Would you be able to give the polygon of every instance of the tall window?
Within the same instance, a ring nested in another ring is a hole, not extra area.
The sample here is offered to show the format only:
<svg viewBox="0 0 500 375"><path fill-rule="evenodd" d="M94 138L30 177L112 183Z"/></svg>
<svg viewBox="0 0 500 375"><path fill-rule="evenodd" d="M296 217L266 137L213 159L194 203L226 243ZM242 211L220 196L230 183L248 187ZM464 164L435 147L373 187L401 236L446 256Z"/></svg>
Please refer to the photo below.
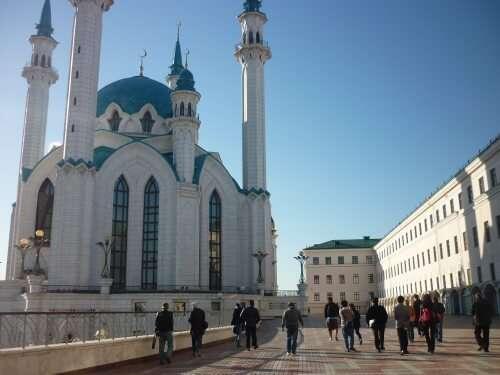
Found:
<svg viewBox="0 0 500 375"><path fill-rule="evenodd" d="M447 208L446 203L445 206L444 204L442 208L443 210L443 218L446 218L447 216Z"/></svg>
<svg viewBox="0 0 500 375"><path fill-rule="evenodd" d="M119 130L119 125L121 121L118 111L115 110L113 113L112 117L108 120L108 122L110 126L111 131L113 131L115 132Z"/></svg>
<svg viewBox="0 0 500 375"><path fill-rule="evenodd" d="M478 247L479 245L478 234L477 227L473 227L472 229L473 233L473 239L474 247Z"/></svg>
<svg viewBox="0 0 500 375"><path fill-rule="evenodd" d="M353 295L353 300L355 301L359 301L360 299L360 293L358 292L354 292Z"/></svg>
<svg viewBox="0 0 500 375"><path fill-rule="evenodd" d="M366 256L366 263L369 264L373 264L373 257L371 256Z"/></svg>
<svg viewBox="0 0 500 375"><path fill-rule="evenodd" d="M184 116L185 114L185 107L184 102L181 102L180 107L180 116Z"/></svg>
<svg viewBox="0 0 500 375"><path fill-rule="evenodd" d="M325 260L325 264L327 265L331 265L331 257L326 257Z"/></svg>
<svg viewBox="0 0 500 375"><path fill-rule="evenodd" d="M215 190L210 198L209 215L209 258L209 286L210 290L221 290L222 288L221 240L221 222L222 218L221 211L221 201L218 194Z"/></svg>
<svg viewBox="0 0 500 375"><path fill-rule="evenodd" d="M490 273L491 279L492 281L496 281L496 280L495 264L494 263L490 263Z"/></svg>
<svg viewBox="0 0 500 375"><path fill-rule="evenodd" d="M111 273L113 280L113 287L117 289L121 289L125 288L126 282L127 241L128 220L129 188L124 176L120 176L115 185L113 199L113 220L112 225L113 247L111 253Z"/></svg>
<svg viewBox="0 0 500 375"><path fill-rule="evenodd" d="M353 284L359 284L360 279L359 274L353 274Z"/></svg>
<svg viewBox="0 0 500 375"><path fill-rule="evenodd" d="M454 243L455 249L455 253L458 254L459 252L458 237L456 236L454 236Z"/></svg>
<svg viewBox="0 0 500 375"><path fill-rule="evenodd" d="M447 256L449 257L451 256L450 241L448 240L446 240Z"/></svg>
<svg viewBox="0 0 500 375"><path fill-rule="evenodd" d="M486 221L484 223L484 237L486 242L490 242L491 240L490 230L489 223L490 222Z"/></svg>
<svg viewBox="0 0 500 375"><path fill-rule="evenodd" d="M37 202L35 231L40 229L44 231L44 235L46 239L50 241L51 235L52 218L53 212L54 193L54 189L53 185L49 179L46 179L42 184L38 192Z"/></svg>
<svg viewBox="0 0 500 375"><path fill-rule="evenodd" d="M314 275L313 282L314 284L318 284L320 283L320 279L319 275Z"/></svg>
<svg viewBox="0 0 500 375"><path fill-rule="evenodd" d="M339 256L338 259L338 264L344 264L344 258L343 256Z"/></svg>
<svg viewBox="0 0 500 375"><path fill-rule="evenodd" d="M478 266L477 269L477 278L479 283L482 283L483 282L482 275L482 271L480 266Z"/></svg>
<svg viewBox="0 0 500 375"><path fill-rule="evenodd" d="M319 257L313 257L313 265L319 265Z"/></svg>
<svg viewBox="0 0 500 375"><path fill-rule="evenodd" d="M339 293L340 299L340 301L342 301L346 300L346 294L345 292L341 292Z"/></svg>
<svg viewBox="0 0 500 375"><path fill-rule="evenodd" d="M463 194L460 192L458 195L459 210L460 209L464 208L463 207L463 199L462 201Z"/></svg>
<svg viewBox="0 0 500 375"><path fill-rule="evenodd" d="M485 178L481 177L479 179L479 188L480 194L486 193L485 192L485 188L484 179Z"/></svg>
<svg viewBox="0 0 500 375"><path fill-rule="evenodd" d="M339 275L339 284L345 284L345 275Z"/></svg>
<svg viewBox="0 0 500 375"><path fill-rule="evenodd" d="M191 103L188 103L187 115L190 117L192 117L193 113L192 112L192 107Z"/></svg>
<svg viewBox="0 0 500 375"><path fill-rule="evenodd" d="M369 284L373 284L374 282L374 274L370 273L369 275L368 273L368 282Z"/></svg>
<svg viewBox="0 0 500 375"><path fill-rule="evenodd" d="M469 204L472 204L473 202L473 193L472 186L470 185L467 187L467 191L468 199Z"/></svg>
<svg viewBox="0 0 500 375"><path fill-rule="evenodd" d="M498 184L496 170L497 169L493 168L491 169L490 170L490 189L494 187Z"/></svg>
<svg viewBox="0 0 500 375"><path fill-rule="evenodd" d="M358 256L352 256L352 264L358 264Z"/></svg>
<svg viewBox="0 0 500 375"><path fill-rule="evenodd" d="M451 213L454 213L455 211L454 201L452 198L450 201L450 207Z"/></svg>
<svg viewBox="0 0 500 375"><path fill-rule="evenodd" d="M467 233L465 232L463 232L463 237L464 251L467 251L468 249L468 244Z"/></svg>
<svg viewBox="0 0 500 375"><path fill-rule="evenodd" d="M332 284L332 275L326 275L326 283L328 284Z"/></svg>
<svg viewBox="0 0 500 375"><path fill-rule="evenodd" d="M159 189L156 181L152 176L145 187L144 198L143 231L142 267L142 289L157 289L157 269L158 247L158 232L159 210Z"/></svg>
<svg viewBox="0 0 500 375"><path fill-rule="evenodd" d="M142 119L140 119L141 124L143 132L146 133L151 133L153 126L155 122L152 117L151 113L148 110L144 115Z"/></svg>
<svg viewBox="0 0 500 375"><path fill-rule="evenodd" d="M316 302L320 301L320 295L319 293L315 293L314 296L314 301L316 301Z"/></svg>

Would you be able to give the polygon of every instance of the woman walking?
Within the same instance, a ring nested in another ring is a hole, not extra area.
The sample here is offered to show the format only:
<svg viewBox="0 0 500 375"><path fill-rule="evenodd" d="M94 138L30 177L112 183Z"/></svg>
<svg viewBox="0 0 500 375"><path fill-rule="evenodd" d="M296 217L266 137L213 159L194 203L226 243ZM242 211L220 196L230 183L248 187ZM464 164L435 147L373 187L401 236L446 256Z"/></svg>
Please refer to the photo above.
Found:
<svg viewBox="0 0 500 375"><path fill-rule="evenodd" d="M414 341L414 328L418 322L416 322L416 315L412 305L411 304L409 299L408 298L405 300L405 304L408 309L410 316L410 322L408 328L408 336L409 342L413 343Z"/></svg>
<svg viewBox="0 0 500 375"><path fill-rule="evenodd" d="M363 342L361 333L360 332L360 319L361 319L359 311L358 311L353 303L352 304L351 302L350 307L353 313L353 325L355 334L358 336L359 340L359 344L362 345Z"/></svg>
<svg viewBox="0 0 500 375"><path fill-rule="evenodd" d="M433 305L431 297L429 294L425 294L422 299L422 307L419 321L421 329L424 333L429 353L432 354L435 352L435 340L436 324L436 320L435 315L433 309Z"/></svg>

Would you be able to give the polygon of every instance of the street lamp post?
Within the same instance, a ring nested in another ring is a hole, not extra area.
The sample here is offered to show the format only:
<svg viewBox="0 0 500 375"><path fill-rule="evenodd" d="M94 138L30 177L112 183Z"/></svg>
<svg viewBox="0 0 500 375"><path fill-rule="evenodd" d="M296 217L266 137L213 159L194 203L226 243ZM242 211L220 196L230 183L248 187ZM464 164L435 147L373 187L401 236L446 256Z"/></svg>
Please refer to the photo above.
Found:
<svg viewBox="0 0 500 375"><path fill-rule="evenodd" d="M25 238L21 238L23 239L20 239L18 244L14 246L20 251L21 255L21 279L24 279L25 275L25 259L26 255L31 247L32 247L32 244L30 240Z"/></svg>
<svg viewBox="0 0 500 375"><path fill-rule="evenodd" d="M306 294L307 284L305 283L304 274L304 265L306 261L307 261L309 257L305 255L303 251L300 251L298 256L295 256L294 259L296 260L300 263L301 271L298 287L298 291L300 296L305 296Z"/></svg>
<svg viewBox="0 0 500 375"><path fill-rule="evenodd" d="M258 271L257 284L261 284L264 283L264 278L262 272L262 263L264 259L268 254L261 250L257 250L253 255L254 259L255 257L258 263Z"/></svg>
<svg viewBox="0 0 500 375"><path fill-rule="evenodd" d="M40 253L42 248L48 246L49 242L45 237L45 232L41 229L39 229L35 231L35 236L33 239L33 244L35 248L36 252L35 264L34 266L33 273L36 275L41 275L45 272L41 269L40 262Z"/></svg>

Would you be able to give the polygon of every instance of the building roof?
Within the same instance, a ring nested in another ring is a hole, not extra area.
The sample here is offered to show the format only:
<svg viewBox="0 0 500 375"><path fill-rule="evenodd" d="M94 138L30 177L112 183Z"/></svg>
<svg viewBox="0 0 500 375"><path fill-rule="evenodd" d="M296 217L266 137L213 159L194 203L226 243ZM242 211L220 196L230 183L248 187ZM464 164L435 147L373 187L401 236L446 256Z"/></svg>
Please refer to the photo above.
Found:
<svg viewBox="0 0 500 375"><path fill-rule="evenodd" d="M135 76L116 81L104 87L98 92L97 103L97 117L101 116L106 110L111 103L116 103L125 113L132 114L139 112L145 104L151 104L162 118L168 118L172 117L171 90L165 85L152 79L142 76Z"/></svg>
<svg viewBox="0 0 500 375"><path fill-rule="evenodd" d="M52 27L51 20L51 11L50 0L45 0L40 19L40 21L36 26L37 32L37 36L53 37L52 36L52 34L54 30Z"/></svg>
<svg viewBox="0 0 500 375"><path fill-rule="evenodd" d="M333 240L318 244L306 248L305 250L315 250L338 249L364 249L373 248L381 239L372 239L369 237L365 237L361 239L334 240Z"/></svg>
<svg viewBox="0 0 500 375"><path fill-rule="evenodd" d="M243 6L244 6L244 12L260 12L260 8L262 5L262 1L260 0L246 0Z"/></svg>

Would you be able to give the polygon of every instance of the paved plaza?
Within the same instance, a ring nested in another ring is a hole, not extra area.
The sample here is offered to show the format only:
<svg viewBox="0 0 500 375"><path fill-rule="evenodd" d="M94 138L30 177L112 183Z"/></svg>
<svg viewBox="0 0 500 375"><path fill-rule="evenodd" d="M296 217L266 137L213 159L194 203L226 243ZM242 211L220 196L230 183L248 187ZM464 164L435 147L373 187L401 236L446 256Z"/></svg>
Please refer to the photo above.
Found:
<svg viewBox="0 0 500 375"><path fill-rule="evenodd" d="M389 324L386 333L386 351L378 354L374 348L371 332L367 329L361 330L364 340L361 346L356 342L357 353L345 353L340 334L339 341L329 342L327 333L321 319L307 318L304 333L304 341L300 346L296 357L286 358L284 351L285 334L280 331L278 321L268 321L259 330L260 348L255 351L238 350L229 342L205 348L202 358L193 359L189 350L175 354L173 364L161 366L157 360L150 360L103 369L85 372L85 374L99 374L103 375L122 374L248 374L402 374L451 374L455 375L476 374L500 374L500 325L497 320L492 330L490 353L478 352L473 337L471 319L464 317L456 318L449 317L445 327L445 342L437 346L436 352L433 356L426 352L425 338L419 338L409 349L411 354L404 357L399 356L398 344L393 323Z"/></svg>

